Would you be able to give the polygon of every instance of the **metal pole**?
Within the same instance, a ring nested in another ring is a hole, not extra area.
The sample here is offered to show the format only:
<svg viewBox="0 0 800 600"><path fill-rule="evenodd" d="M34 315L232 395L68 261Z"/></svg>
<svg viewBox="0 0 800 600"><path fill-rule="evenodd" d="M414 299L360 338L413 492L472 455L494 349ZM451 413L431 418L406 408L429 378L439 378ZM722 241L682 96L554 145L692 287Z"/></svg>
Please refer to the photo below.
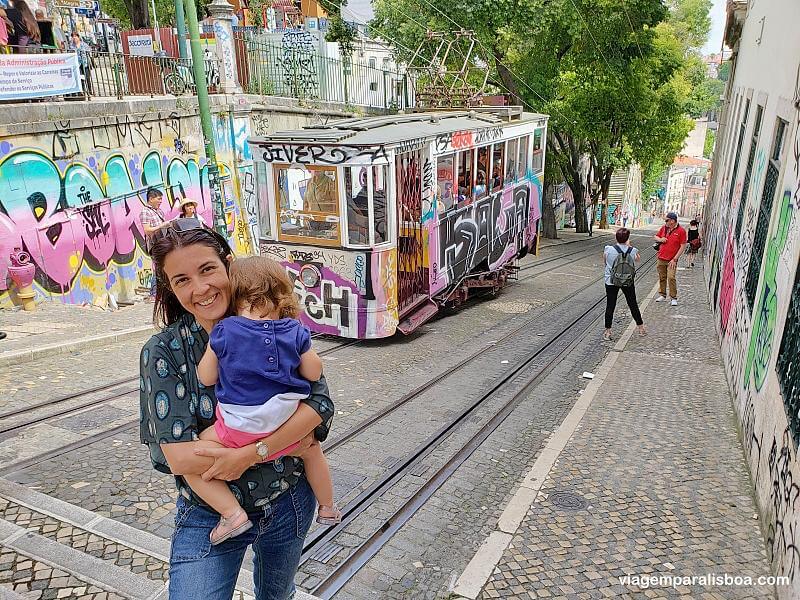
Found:
<svg viewBox="0 0 800 600"><path fill-rule="evenodd" d="M186 31L186 21L184 11L183 0L175 0L175 9L177 33L179 54L180 58L185 60L189 58L185 43L187 38Z"/></svg>
<svg viewBox="0 0 800 600"><path fill-rule="evenodd" d="M152 12L153 10L154 28L155 34L157 47L158 51L162 51L162 47L158 22L156 10L155 0L151 0Z"/></svg>
<svg viewBox="0 0 800 600"><path fill-rule="evenodd" d="M213 135L204 60L200 43L200 35L196 9L195 0L183 0L188 25L194 80L197 93L199 113L204 141L209 185L212 202L214 226L218 233L226 237L227 229L224 214L221 185L216 157Z"/></svg>

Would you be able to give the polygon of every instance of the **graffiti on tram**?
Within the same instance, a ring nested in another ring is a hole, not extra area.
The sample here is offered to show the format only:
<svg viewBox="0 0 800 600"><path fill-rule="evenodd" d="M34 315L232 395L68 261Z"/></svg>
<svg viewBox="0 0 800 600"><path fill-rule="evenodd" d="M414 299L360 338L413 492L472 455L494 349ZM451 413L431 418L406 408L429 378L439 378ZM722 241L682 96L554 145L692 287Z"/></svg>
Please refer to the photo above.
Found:
<svg viewBox="0 0 800 600"><path fill-rule="evenodd" d="M396 249L372 252L339 250L289 246L262 240L260 253L280 262L286 269L292 281L302 309L300 320L308 326L322 333L346 337L373 338L390 336L394 334L398 321L396 282ZM300 277L300 269L307 264L314 265L320 274L320 281L312 287L306 287Z"/></svg>
<svg viewBox="0 0 800 600"><path fill-rule="evenodd" d="M438 229L438 234L428 237L431 241L430 256L437 257L438 262L430 266L430 290L433 295L450 285L459 283L468 274L483 266L487 270L495 270L513 259L525 247L533 248L540 216L540 185L537 179L530 178L515 186L509 186L498 192L464 207L449 210L439 216L438 223L434 222L433 227Z"/></svg>

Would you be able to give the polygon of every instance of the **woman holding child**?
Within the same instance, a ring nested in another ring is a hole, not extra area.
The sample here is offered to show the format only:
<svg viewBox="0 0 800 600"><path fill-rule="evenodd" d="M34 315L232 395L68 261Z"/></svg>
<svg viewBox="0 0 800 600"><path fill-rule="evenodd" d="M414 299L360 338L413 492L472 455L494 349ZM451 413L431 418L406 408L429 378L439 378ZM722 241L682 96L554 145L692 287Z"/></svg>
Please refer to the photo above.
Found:
<svg viewBox="0 0 800 600"><path fill-rule="evenodd" d="M317 519L324 523L335 523L341 517L335 505L327 465L318 444L328 433L334 410L317 355L311 349L307 332L294 319L297 313L290 286L262 258L244 259L236 288L231 286L231 276L236 277L237 268L227 241L212 230L201 227L196 219L179 219L153 240L151 253L159 284L154 311L156 321L165 328L145 343L140 360L141 441L148 445L154 469L174 475L179 492L170 560L170 599L174 600L202 598L212 600L231 599L247 547L253 545L256 599L284 600L294 595L294 580L304 540L314 515L315 493L320 505ZM231 362L259 381L269 398L245 397L224 384L242 375L231 371ZM265 361L242 362L230 353L244 331L249 343L263 344ZM269 368L274 363L280 364L279 371Z"/></svg>

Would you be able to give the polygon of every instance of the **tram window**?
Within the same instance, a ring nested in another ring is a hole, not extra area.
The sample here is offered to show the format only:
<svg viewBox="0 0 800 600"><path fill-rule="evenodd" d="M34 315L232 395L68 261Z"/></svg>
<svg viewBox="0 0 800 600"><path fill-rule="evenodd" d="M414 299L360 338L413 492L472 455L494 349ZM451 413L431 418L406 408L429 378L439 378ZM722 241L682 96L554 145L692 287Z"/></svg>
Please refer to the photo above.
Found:
<svg viewBox="0 0 800 600"><path fill-rule="evenodd" d="M260 237L268 238L272 238L268 188L269 184L267 177L267 165L265 162L255 161L255 173L257 189L257 197Z"/></svg>
<svg viewBox="0 0 800 600"><path fill-rule="evenodd" d="M473 173L472 175L474 156L474 151L471 149L459 152L458 198L458 202L461 203L471 198L471 194L473 183Z"/></svg>
<svg viewBox="0 0 800 600"><path fill-rule="evenodd" d="M490 147L482 147L477 150L477 168L475 180L475 186L473 192L474 199L479 199L485 197L487 194L488 189L487 182L490 164L489 161L489 157Z"/></svg>
<svg viewBox="0 0 800 600"><path fill-rule="evenodd" d="M528 152L529 136L524 136L519 141L519 158L517 168L517 181L526 178L528 167Z"/></svg>
<svg viewBox="0 0 800 600"><path fill-rule="evenodd" d="M505 172L505 180L508 182L514 182L516 173L517 149L518 146L517 139L507 140L506 154L507 162Z"/></svg>
<svg viewBox="0 0 800 600"><path fill-rule="evenodd" d="M369 239L368 190L367 185L368 172L371 167L365 166L345 167L345 183L348 223L348 241L352 244L369 244Z"/></svg>
<svg viewBox="0 0 800 600"><path fill-rule="evenodd" d="M504 181L504 157L505 143L497 143L493 145L492 173L491 190L494 191L501 189Z"/></svg>
<svg viewBox="0 0 800 600"><path fill-rule="evenodd" d="M449 210L455 203L454 183L455 157L454 153L449 155L442 156L437 159L437 199L443 211Z"/></svg>
<svg viewBox="0 0 800 600"><path fill-rule="evenodd" d="M279 226L281 239L296 238L310 239L333 245L339 242L338 193L335 168L317 167L301 168L293 167L275 168L275 179Z"/></svg>
<svg viewBox="0 0 800 600"><path fill-rule="evenodd" d="M533 172L537 173L541 172L543 165L543 129L537 129L534 134L532 165Z"/></svg>
<svg viewBox="0 0 800 600"><path fill-rule="evenodd" d="M389 173L389 169L388 165L378 165L373 167L373 191L374 225L375 230L374 239L374 243L379 244L388 241L388 219L387 200Z"/></svg>

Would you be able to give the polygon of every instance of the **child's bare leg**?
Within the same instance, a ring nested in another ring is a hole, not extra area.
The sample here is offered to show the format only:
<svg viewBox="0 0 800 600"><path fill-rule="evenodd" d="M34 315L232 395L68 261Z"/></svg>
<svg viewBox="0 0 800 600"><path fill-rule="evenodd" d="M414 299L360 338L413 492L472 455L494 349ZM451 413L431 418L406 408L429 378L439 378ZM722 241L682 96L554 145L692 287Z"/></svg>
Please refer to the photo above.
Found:
<svg viewBox="0 0 800 600"><path fill-rule="evenodd" d="M340 511L334 506L334 492L329 467L319 443L313 445L300 455L304 462L306 476L320 506L318 517L318 521L328 524L338 523L341 519Z"/></svg>
<svg viewBox="0 0 800 600"><path fill-rule="evenodd" d="M224 481L218 480L204 481L200 475L185 475L184 478L195 493L222 516L220 523L211 533L212 543L218 543L228 538L243 532L250 528L243 525L250 523L249 519ZM203 447L214 448L222 447L212 427L209 427L201 433L198 444Z"/></svg>

